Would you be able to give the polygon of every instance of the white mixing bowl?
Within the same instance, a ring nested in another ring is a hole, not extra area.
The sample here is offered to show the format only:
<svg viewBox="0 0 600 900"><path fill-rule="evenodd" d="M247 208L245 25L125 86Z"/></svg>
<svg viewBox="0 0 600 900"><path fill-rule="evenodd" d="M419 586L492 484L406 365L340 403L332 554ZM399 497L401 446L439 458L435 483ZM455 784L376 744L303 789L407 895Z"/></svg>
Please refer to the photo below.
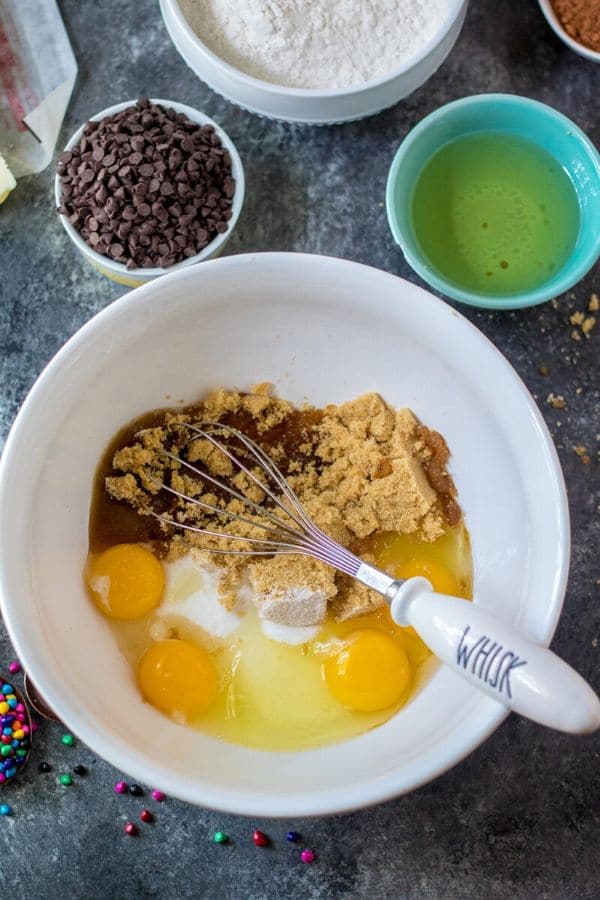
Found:
<svg viewBox="0 0 600 900"><path fill-rule="evenodd" d="M94 317L64 346L38 379L15 422L0 467L0 588L2 613L20 660L55 712L80 739L126 774L190 802L246 815L290 816L325 814L365 806L413 789L454 765L494 730L506 715L505 709L440 665L407 707L385 725L346 743L306 752L268 753L227 744L173 723L143 702L107 623L86 597L82 579L91 488L98 459L116 430L134 416L178 399L189 403L214 386L245 387L265 379L274 382L281 395L301 404L307 398L320 406L375 389L394 404L410 406L427 424L442 431L453 450L452 467L472 538L478 601L541 643L550 641L560 612L568 569L569 531L565 490L554 447L535 403L508 363L486 338L452 308L416 286L374 269L346 261L300 254L272 253L229 257L174 272L129 293Z"/></svg>
<svg viewBox="0 0 600 900"><path fill-rule="evenodd" d="M461 30L467 10L468 0L446 0L446 12L437 32L414 56L388 75L367 81L360 85L337 89L304 89L281 86L248 75L221 59L202 41L189 25L176 0L160 0L160 7L167 30L177 50L194 73L211 88L235 104L261 115L290 122L320 124L350 121L371 115L391 106L417 89L441 66L453 47Z"/></svg>

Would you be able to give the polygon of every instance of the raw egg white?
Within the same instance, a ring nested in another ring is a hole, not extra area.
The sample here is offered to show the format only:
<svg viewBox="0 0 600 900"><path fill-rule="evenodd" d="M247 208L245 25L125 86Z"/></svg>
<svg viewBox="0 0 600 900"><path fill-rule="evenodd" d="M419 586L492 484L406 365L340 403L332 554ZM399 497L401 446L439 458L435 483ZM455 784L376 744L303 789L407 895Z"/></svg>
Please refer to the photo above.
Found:
<svg viewBox="0 0 600 900"><path fill-rule="evenodd" d="M173 562L155 562L165 575L159 606L151 590L138 605L110 600L109 608L143 609L137 619L112 621L119 645L131 664L144 699L175 720L223 740L264 750L301 750L330 744L356 736L388 720L403 706L421 679L430 653L412 629L403 629L393 623L387 607L341 624L328 619L323 625L293 628L259 619L248 584L241 587L236 608L229 612L218 602L218 564L208 567L189 554ZM380 565L399 577L424 573L438 590L470 597L471 561L467 532L462 526L448 531L435 545L393 534L380 537L370 547ZM102 577L107 567L91 564L95 577ZM97 603L101 610L111 616L105 601Z"/></svg>

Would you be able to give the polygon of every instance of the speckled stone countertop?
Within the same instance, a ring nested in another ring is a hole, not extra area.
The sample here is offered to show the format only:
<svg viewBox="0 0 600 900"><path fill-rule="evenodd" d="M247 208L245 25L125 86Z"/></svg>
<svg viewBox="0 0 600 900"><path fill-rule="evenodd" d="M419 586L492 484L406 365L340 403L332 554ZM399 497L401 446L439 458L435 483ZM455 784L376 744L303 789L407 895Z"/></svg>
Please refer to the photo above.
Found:
<svg viewBox="0 0 600 900"><path fill-rule="evenodd" d="M411 795L369 810L319 821L255 822L198 809L180 802L116 796L112 787L120 774L80 745L64 747L60 725L42 723L26 775L0 798L12 804L14 816L0 819L0 888L3 897L133 900L163 897L266 900L270 898L466 898L470 900L598 897L600 776L598 736L570 738L511 716L483 746L450 772ZM426 114L447 101L474 93L493 91L521 93L549 103L572 118L600 144L600 68L568 51L551 33L535 2L472 0L463 32L447 62L425 86L394 108L363 122L333 127L296 127L260 119L232 106L200 83L177 55L164 29L156 0L130 2L59 0L79 64L79 75L61 137L61 143L87 117L113 103L143 95L179 100L201 109L223 125L237 145L246 167L248 193L243 215L226 252L284 249L335 255L365 262L418 282L392 241L383 206L385 178L393 153L406 132ZM569 492L573 532L572 566L565 606L552 646L598 688L598 465L600 325L587 340L573 341L568 315L585 308L592 291L600 291L598 268L567 296L534 309L498 314L460 309L500 347L535 396L556 441ZM51 170L23 180L0 211L0 437L4 437L28 389L51 356L91 316L124 292L88 267L67 240L53 211ZM144 802L155 810L157 820L135 840L122 835L124 819L137 817ZM299 864L284 835L295 827L319 856L314 865ZM90 772L68 789L57 784L57 774L83 763ZM268 851L254 848L251 831L258 826L271 835L275 844ZM0 635L0 670L14 656L3 631ZM233 838L230 846L216 846L210 838L221 827ZM550 391L565 397L566 409L555 409L546 401ZM588 465L573 450L574 445L587 447ZM51 774L37 772L41 759L53 764Z"/></svg>

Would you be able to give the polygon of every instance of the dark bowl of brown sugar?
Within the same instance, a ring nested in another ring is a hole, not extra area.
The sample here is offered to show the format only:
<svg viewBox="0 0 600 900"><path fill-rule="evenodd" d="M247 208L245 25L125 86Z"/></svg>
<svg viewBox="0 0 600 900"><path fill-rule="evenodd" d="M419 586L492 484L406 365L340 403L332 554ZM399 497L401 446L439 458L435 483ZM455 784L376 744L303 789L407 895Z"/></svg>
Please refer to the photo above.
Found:
<svg viewBox="0 0 600 900"><path fill-rule="evenodd" d="M199 111L179 103L154 98L120 103L95 115L74 133L56 163L55 200L62 226L85 258L105 276L127 286L139 286L171 270L219 256L232 233L243 205L245 185L243 167L233 142L219 125Z"/></svg>

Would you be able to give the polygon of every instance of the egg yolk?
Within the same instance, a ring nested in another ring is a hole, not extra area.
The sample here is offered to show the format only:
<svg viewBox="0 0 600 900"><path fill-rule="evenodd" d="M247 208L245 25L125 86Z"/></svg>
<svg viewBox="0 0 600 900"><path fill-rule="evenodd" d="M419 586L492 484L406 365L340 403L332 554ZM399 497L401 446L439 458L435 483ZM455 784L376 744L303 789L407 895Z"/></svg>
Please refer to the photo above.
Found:
<svg viewBox="0 0 600 900"><path fill-rule="evenodd" d="M186 640L169 639L155 643L143 654L138 666L138 682L142 695L152 706L169 715L181 715L187 719L191 719L206 710L213 702L217 694L218 682L216 669L208 654L193 642Z"/></svg>
<svg viewBox="0 0 600 900"><path fill-rule="evenodd" d="M161 600L164 589L164 575L162 565L149 550L137 544L120 544L107 549L92 560L85 575L93 600L102 613L111 619L132 620L141 617L158 605Z"/></svg>
<svg viewBox="0 0 600 900"><path fill-rule="evenodd" d="M394 568L394 577L406 579L416 576L422 576L429 580L435 591L454 596L462 596L459 582L456 576L442 564L436 561L423 558L413 558Z"/></svg>
<svg viewBox="0 0 600 900"><path fill-rule="evenodd" d="M394 637L376 629L360 629L349 634L345 646L326 660L323 667L324 678L330 691L344 706L355 711L371 712L385 709L399 702L408 690L411 678L411 669L408 657L404 649Z"/></svg>

